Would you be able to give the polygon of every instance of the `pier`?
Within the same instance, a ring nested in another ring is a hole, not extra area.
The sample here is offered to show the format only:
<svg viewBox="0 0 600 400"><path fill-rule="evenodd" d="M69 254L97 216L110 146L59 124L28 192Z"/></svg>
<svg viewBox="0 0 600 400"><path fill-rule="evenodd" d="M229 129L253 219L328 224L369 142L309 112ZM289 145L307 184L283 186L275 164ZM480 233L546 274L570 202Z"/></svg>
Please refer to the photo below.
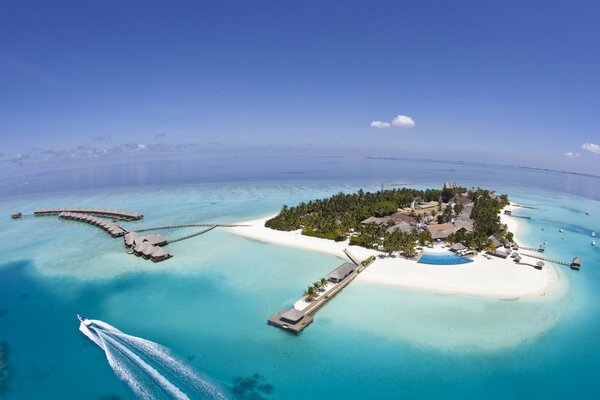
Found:
<svg viewBox="0 0 600 400"><path fill-rule="evenodd" d="M143 213L121 210L117 210L94 208L47 208L45 209L39 209L34 211L34 216L43 216L58 215L62 213L70 213L85 214L100 217L111 218L115 220L123 220L127 221L143 219Z"/></svg>
<svg viewBox="0 0 600 400"><path fill-rule="evenodd" d="M163 246L195 237L206 233L218 227L236 227L248 225L230 224L218 224L194 223L141 228L134 231L116 223L117 220L124 221L134 221L143 218L143 214L137 212L96 208L47 208L34 211L34 216L57 216L61 219L86 223L101 228L114 238L123 237L126 252L155 262L159 262L170 258L174 255L166 250ZM140 232L156 231L170 229L187 228L200 227L205 229L172 239L168 239L159 234L140 236ZM109 218L111 221L102 218Z"/></svg>
<svg viewBox="0 0 600 400"><path fill-rule="evenodd" d="M346 249L345 252L353 263L345 263L329 273L327 277L330 287L321 294L305 308L301 310L295 308L285 309L267 319L268 324L296 334L298 334L313 322L314 314L330 300L353 281L367 266L374 261L374 256L359 263Z"/></svg>
<svg viewBox="0 0 600 400"><path fill-rule="evenodd" d="M579 256L574 257L572 261L572 262L557 260L546 257L539 256L536 254L523 254L529 257L549 262L556 264L570 267L570 268L575 270L579 270L581 266L581 260Z"/></svg>

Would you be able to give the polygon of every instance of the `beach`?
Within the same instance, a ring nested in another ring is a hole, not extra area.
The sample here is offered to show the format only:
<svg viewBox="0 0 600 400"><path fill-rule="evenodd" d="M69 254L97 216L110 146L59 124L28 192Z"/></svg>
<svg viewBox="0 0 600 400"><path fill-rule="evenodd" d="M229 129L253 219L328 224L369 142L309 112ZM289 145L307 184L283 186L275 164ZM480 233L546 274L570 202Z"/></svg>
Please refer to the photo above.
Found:
<svg viewBox="0 0 600 400"><path fill-rule="evenodd" d="M423 264L398 256L390 257L385 253L356 246L350 246L348 241L339 242L302 235L299 230L289 232L273 230L264 226L265 222L273 216L266 217L239 223L248 226L228 228L230 232L247 238L269 243L333 255L346 261L345 248L362 261L372 255L378 258L358 276L356 280L381 285L394 286L436 293L482 296L515 301L523 299L534 300L554 299L561 296L568 291L568 282L565 276L554 264L546 262L541 271L533 267L539 260L520 253L523 258L520 264L515 263L512 258L486 257L481 253L473 257L471 263L454 265L437 265ZM516 218L501 213L501 220L514 235L516 243L523 244L519 233L528 227ZM425 250L434 253L449 251L445 247L437 245L432 249Z"/></svg>

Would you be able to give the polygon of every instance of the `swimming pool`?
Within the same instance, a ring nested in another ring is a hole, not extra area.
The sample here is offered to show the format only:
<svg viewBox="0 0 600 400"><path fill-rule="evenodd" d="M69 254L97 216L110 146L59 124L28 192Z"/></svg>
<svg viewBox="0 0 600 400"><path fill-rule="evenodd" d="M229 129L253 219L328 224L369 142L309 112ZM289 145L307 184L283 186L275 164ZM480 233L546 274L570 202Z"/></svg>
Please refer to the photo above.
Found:
<svg viewBox="0 0 600 400"><path fill-rule="evenodd" d="M423 253L421 257L419 258L418 263L440 265L448 265L463 264L468 263L473 261L471 259L459 256L454 253L450 252L445 252L441 253Z"/></svg>

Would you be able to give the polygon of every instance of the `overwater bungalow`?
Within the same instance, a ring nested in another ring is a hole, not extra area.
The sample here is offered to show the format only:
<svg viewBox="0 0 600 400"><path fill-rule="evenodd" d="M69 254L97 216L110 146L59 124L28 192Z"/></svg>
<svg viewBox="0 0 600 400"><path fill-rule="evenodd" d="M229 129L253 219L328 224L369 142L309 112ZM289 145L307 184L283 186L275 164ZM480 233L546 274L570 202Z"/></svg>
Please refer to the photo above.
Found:
<svg viewBox="0 0 600 400"><path fill-rule="evenodd" d="M160 249L158 247L147 244L143 245L142 244L141 254L144 258L148 259L152 257L152 254L158 250Z"/></svg>
<svg viewBox="0 0 600 400"><path fill-rule="evenodd" d="M538 261L535 266L535 268L541 270L545 264L544 263L543 261Z"/></svg>
<svg viewBox="0 0 600 400"><path fill-rule="evenodd" d="M167 259L173 256L172 255L172 254L165 249L160 247L151 254L151 258L153 262L159 262Z"/></svg>
<svg viewBox="0 0 600 400"><path fill-rule="evenodd" d="M168 242L166 238L159 234L152 234L154 235L144 236L146 237L141 237L142 242L144 242L154 246L162 246L167 244Z"/></svg>
<svg viewBox="0 0 600 400"><path fill-rule="evenodd" d="M581 260L579 256L577 256L573 258L571 265L570 264L571 269L578 270L580 269L581 265Z"/></svg>

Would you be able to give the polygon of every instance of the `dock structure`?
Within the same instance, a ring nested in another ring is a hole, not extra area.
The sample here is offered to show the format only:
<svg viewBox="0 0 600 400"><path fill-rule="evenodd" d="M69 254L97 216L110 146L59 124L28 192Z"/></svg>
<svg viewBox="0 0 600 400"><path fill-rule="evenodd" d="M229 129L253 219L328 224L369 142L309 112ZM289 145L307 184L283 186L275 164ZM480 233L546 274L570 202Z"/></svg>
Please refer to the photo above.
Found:
<svg viewBox="0 0 600 400"><path fill-rule="evenodd" d="M173 229L193 227L226 227L224 228L233 227L247 227L251 225L235 224L201 224L193 223L191 224L185 224L171 225L155 227L149 227L136 229L136 232L143 232L160 230Z"/></svg>
<svg viewBox="0 0 600 400"><path fill-rule="evenodd" d="M93 208L47 208L34 211L34 216L51 216L55 215L62 219L82 222L99 227L114 237L123 237L126 252L155 262L159 262L173 257L173 254L166 250L163 246L188 239L206 233L218 227L236 227L249 225L229 224L185 224L142 228L132 231L116 222L116 220L132 221L142 219L144 214L128 211ZM144 236L140 235L140 232L154 231L167 229L184 228L188 227L202 227L202 230L173 239L168 239L157 233ZM111 221L102 218L109 218Z"/></svg>
<svg viewBox="0 0 600 400"><path fill-rule="evenodd" d="M122 236L126 233L126 229L117 224L113 222L107 221L90 215L77 213L67 212L63 212L57 215L62 219L70 220L87 223L98 227L102 229L108 233L113 237L118 237Z"/></svg>
<svg viewBox="0 0 600 400"><path fill-rule="evenodd" d="M579 256L574 257L572 261L572 262L563 261L559 260L552 259L547 257L543 257L536 254L523 254L529 257L534 258L540 260L550 262L552 263L570 267L575 270L579 270L581 266L581 260Z"/></svg>
<svg viewBox="0 0 600 400"><path fill-rule="evenodd" d="M285 309L267 319L268 324L282 329L286 331L298 334L313 322L314 314L330 300L355 279L361 271L368 266L372 260L370 259L355 264L347 262L341 265L329 273L327 277L331 287L323 293L315 300L303 310L299 310L293 307L289 309Z"/></svg>
<svg viewBox="0 0 600 400"><path fill-rule="evenodd" d="M143 218L143 213L121 210L116 210L96 208L47 208L45 209L39 209L34 211L34 216L41 216L58 215L62 213L73 213L90 215L100 217L110 218L116 220L124 220L126 221L139 220Z"/></svg>

